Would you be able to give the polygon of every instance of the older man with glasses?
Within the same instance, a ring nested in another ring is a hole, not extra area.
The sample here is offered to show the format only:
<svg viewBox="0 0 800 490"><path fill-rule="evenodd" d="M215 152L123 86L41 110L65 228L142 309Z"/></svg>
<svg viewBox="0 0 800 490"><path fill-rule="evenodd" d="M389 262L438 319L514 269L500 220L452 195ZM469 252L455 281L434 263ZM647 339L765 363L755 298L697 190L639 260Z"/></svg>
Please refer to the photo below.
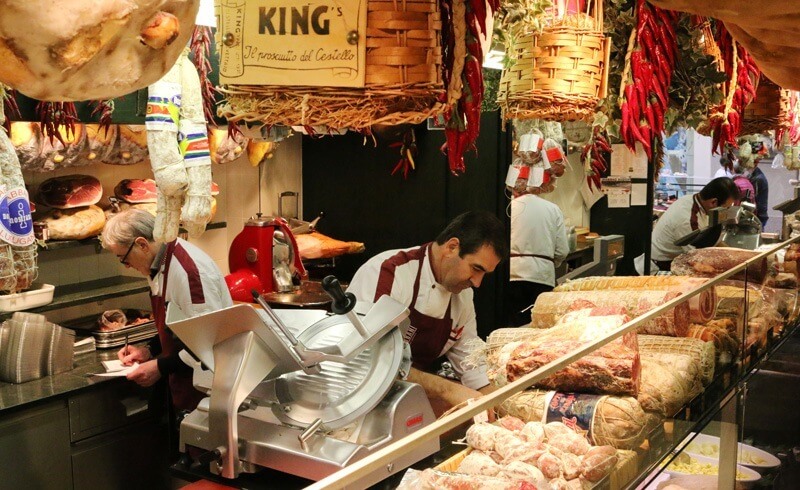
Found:
<svg viewBox="0 0 800 490"><path fill-rule="evenodd" d="M164 376L168 376L171 398L176 410L193 410L204 395L192 387L192 370L179 359L178 354L183 347L179 340L165 326L166 304L172 302L188 316L193 316L227 307L233 304L222 273L211 258L197 247L181 239L168 243L159 243L153 239L154 217L147 211L132 209L117 214L107 222L102 235L103 246L118 257L122 264L135 270L147 278L151 288L150 296L158 334L147 347L126 346L117 353L124 365L139 364L127 377L141 386L150 386Z"/></svg>

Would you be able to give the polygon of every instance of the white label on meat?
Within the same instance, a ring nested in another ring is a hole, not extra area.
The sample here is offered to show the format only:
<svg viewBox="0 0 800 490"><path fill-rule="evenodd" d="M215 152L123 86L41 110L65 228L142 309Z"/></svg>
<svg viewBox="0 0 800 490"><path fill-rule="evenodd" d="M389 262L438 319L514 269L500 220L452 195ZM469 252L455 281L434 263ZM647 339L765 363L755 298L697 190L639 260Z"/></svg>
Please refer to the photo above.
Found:
<svg viewBox="0 0 800 490"><path fill-rule="evenodd" d="M27 246L33 244L35 240L33 229L33 222L31 214L29 197L27 191L23 188L14 188L7 190L4 186L0 186L0 240L4 241L15 246Z"/></svg>

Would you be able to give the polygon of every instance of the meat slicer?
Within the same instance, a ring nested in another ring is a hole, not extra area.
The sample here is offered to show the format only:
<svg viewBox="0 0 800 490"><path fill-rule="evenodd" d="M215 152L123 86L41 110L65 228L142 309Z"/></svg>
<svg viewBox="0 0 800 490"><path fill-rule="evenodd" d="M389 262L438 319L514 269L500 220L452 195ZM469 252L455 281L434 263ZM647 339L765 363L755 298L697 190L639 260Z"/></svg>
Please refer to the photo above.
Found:
<svg viewBox="0 0 800 490"><path fill-rule="evenodd" d="M229 252L229 269L231 273L225 279L232 297L235 301L252 302L251 289L256 289L259 293L282 292L291 292L299 287L301 279L307 275L301 260L297 244L293 234L285 219L263 217L259 214L246 222L242 231L232 242Z"/></svg>
<svg viewBox="0 0 800 490"><path fill-rule="evenodd" d="M410 368L410 351L402 340L409 313L406 307L386 295L380 298L362 318L353 311L355 296L344 293L335 277L327 276L322 285L333 299L333 316L319 310L273 310L254 290L253 295L263 310L246 303L188 319L170 304L167 315L167 325L203 363L195 361L183 351L181 356L194 366L193 384L200 390L210 394L180 424L180 448L183 453L202 451L197 460L225 478L235 478L242 472L253 473L263 466L316 481L433 422L435 417L422 387L398 379L398 375ZM389 470L377 471L358 483L357 488L365 488L439 450L437 438L400 457Z"/></svg>

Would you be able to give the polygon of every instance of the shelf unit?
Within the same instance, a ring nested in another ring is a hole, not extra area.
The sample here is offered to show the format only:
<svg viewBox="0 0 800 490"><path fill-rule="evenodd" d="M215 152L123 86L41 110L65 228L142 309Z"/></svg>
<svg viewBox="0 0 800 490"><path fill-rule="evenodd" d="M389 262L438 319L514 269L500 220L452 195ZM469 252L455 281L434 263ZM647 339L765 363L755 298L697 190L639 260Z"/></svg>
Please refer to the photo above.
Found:
<svg viewBox="0 0 800 490"><path fill-rule="evenodd" d="M45 246L39 245L39 251L41 252L54 251L82 247L94 244L96 253L100 253L102 249L101 243L98 237L91 237L80 240L54 240L46 242ZM227 223L223 221L210 223L206 226L206 230L226 229ZM185 229L181 228L179 233L186 233Z"/></svg>

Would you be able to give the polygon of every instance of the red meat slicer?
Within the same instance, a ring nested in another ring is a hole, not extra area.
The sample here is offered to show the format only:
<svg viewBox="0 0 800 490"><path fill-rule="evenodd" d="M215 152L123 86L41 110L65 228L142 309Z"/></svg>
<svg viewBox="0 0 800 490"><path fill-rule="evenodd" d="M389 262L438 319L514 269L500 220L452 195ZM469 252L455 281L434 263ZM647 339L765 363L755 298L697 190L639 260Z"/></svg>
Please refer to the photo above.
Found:
<svg viewBox="0 0 800 490"><path fill-rule="evenodd" d="M229 251L229 268L231 272L225 279L233 300L245 302L253 302L252 289L257 290L260 294L280 292L290 292L299 289L300 281L308 275L301 261L298 247L294 236L286 221L281 218L271 218L261 217L260 213L246 222L243 230L234 240Z"/></svg>

